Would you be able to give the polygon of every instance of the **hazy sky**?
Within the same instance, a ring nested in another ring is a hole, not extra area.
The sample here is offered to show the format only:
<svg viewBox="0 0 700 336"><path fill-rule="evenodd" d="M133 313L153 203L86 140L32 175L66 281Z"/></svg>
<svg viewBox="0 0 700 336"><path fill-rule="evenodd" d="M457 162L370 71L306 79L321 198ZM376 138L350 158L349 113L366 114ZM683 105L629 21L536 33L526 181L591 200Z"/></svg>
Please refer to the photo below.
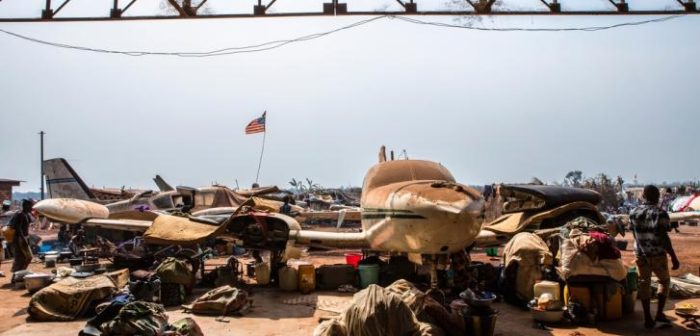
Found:
<svg viewBox="0 0 700 336"><path fill-rule="evenodd" d="M406 148L409 157L442 162L463 184L528 181L534 175L545 181L561 180L569 170L580 169L586 176L604 172L631 180L636 172L641 182L700 179L700 158L697 154L700 119L698 80L700 76L700 16L689 16L662 23L596 32L482 32L414 25L389 18L313 41L297 43L266 52L206 58L107 55L42 46L0 34L0 158L0 177L27 180L19 190L39 189L39 130L46 130L46 158L65 157L91 186L156 188L150 180L157 172L173 184L200 186L215 182L248 187L255 177L262 135L243 135L246 123L268 110L268 133L260 183L287 186L287 180L308 177L325 186L360 185L367 169L376 162L378 148L383 144L399 152ZM63 23L0 23L2 29L56 42L109 49L167 51L201 51L285 39L329 30L364 19L360 17L316 17L308 18L188 20ZM541 27L594 26L641 20L651 17L494 17L472 23L484 27ZM36 16L43 0L7 0L0 2L0 16ZM71 2L60 15L104 15L112 0ZM129 10L132 16L157 11L157 1L140 0ZM350 2L350 9L394 8L395 2L362 1ZM278 11L301 8L298 2L281 0L274 7ZM211 0L210 11L220 14L230 1ZM426 20L465 23L469 19L446 17L421 17ZM446 2L419 3L421 9L438 8ZM610 8L609 2L601 0L586 8ZM252 11L252 1L238 5L241 11ZM320 10L320 2L303 2L313 10ZM662 6L678 6L674 1L661 1ZM637 0L629 6L649 3Z"/></svg>

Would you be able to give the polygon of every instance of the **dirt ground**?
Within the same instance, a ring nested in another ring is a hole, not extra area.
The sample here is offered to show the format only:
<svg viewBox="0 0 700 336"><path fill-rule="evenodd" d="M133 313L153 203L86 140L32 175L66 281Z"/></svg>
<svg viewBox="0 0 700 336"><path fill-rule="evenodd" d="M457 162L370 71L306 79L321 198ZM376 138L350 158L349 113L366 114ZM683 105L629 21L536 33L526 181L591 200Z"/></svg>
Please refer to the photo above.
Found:
<svg viewBox="0 0 700 336"><path fill-rule="evenodd" d="M206 335L259 335L263 336L284 335L311 335L321 317L334 315L350 303L352 296L346 293L317 291L309 295L303 295L297 292L283 292L273 288L256 288L252 289L253 309L243 317L230 317L228 322L218 322L215 316L196 316L184 313L176 307L168 308L168 315L171 322L184 317L193 317L201 327ZM642 326L641 309L638 302L635 315L627 315L623 320L611 322L599 322L593 327L577 327L566 325L548 326L546 330L536 328L528 312L503 303L497 303L495 307L499 312L495 335L554 335L558 336L583 335L698 335L698 333L684 328L680 319L671 310L667 310L667 314L674 322L674 327L667 329L645 330ZM9 277L0 278L0 335L75 335L85 326L85 319L72 322L51 323L27 321L27 314L26 310L30 297L25 290L12 290ZM681 269L674 272L674 276L690 272L697 275L700 264L700 228L681 226L681 233L672 233L671 236L681 262ZM328 253L314 253L305 259L316 264L344 263L343 253L348 251L335 251ZM629 247L623 254L625 262L630 265L633 263L632 246L632 238L628 235ZM35 271L44 271L43 264L33 263L29 269ZM5 273L9 275L10 262L5 260L0 267ZM487 256L475 251L474 260L489 260ZM192 297L204 293L207 289L198 289ZM209 263L222 263L224 259L213 259ZM695 299L694 303L700 306L700 299ZM674 302L667 304L667 309L673 306Z"/></svg>

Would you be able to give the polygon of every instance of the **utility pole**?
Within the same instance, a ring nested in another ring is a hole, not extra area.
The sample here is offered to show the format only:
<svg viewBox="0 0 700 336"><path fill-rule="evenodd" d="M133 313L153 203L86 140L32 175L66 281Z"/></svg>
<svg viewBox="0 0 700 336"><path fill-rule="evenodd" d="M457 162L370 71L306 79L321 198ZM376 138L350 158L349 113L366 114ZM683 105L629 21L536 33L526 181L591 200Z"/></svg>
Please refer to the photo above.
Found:
<svg viewBox="0 0 700 336"><path fill-rule="evenodd" d="M44 179L44 168L43 164L44 158L44 135L47 134L43 131L39 131L40 139L40 170L41 174L40 179L41 200L45 200Z"/></svg>

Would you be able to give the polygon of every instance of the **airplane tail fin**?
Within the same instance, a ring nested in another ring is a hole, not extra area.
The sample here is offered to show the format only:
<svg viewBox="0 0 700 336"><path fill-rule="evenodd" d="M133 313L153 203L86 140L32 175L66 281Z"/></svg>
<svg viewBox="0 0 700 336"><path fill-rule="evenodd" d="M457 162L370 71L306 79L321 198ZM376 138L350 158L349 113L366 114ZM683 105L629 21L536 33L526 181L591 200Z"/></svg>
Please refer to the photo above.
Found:
<svg viewBox="0 0 700 336"><path fill-rule="evenodd" d="M86 200L94 199L95 196L80 177L64 158L56 158L43 161L44 175L45 173L47 187L50 198L70 198Z"/></svg>
<svg viewBox="0 0 700 336"><path fill-rule="evenodd" d="M175 190L172 186L167 183L160 175L155 175L157 176L153 179L155 183L161 192L171 191Z"/></svg>

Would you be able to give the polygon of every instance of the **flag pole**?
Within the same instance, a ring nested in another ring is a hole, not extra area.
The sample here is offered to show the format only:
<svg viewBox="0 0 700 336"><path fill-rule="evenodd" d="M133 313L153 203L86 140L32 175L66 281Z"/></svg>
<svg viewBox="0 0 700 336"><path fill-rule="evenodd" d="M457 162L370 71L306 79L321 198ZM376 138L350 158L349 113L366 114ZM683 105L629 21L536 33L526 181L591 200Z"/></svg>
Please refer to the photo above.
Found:
<svg viewBox="0 0 700 336"><path fill-rule="evenodd" d="M262 162L265 145L266 133L267 125L265 125L265 129L263 132L263 138L261 152L259 160L256 176L255 182L257 185L259 176L261 166L261 162ZM264 121L267 123L267 120Z"/></svg>

